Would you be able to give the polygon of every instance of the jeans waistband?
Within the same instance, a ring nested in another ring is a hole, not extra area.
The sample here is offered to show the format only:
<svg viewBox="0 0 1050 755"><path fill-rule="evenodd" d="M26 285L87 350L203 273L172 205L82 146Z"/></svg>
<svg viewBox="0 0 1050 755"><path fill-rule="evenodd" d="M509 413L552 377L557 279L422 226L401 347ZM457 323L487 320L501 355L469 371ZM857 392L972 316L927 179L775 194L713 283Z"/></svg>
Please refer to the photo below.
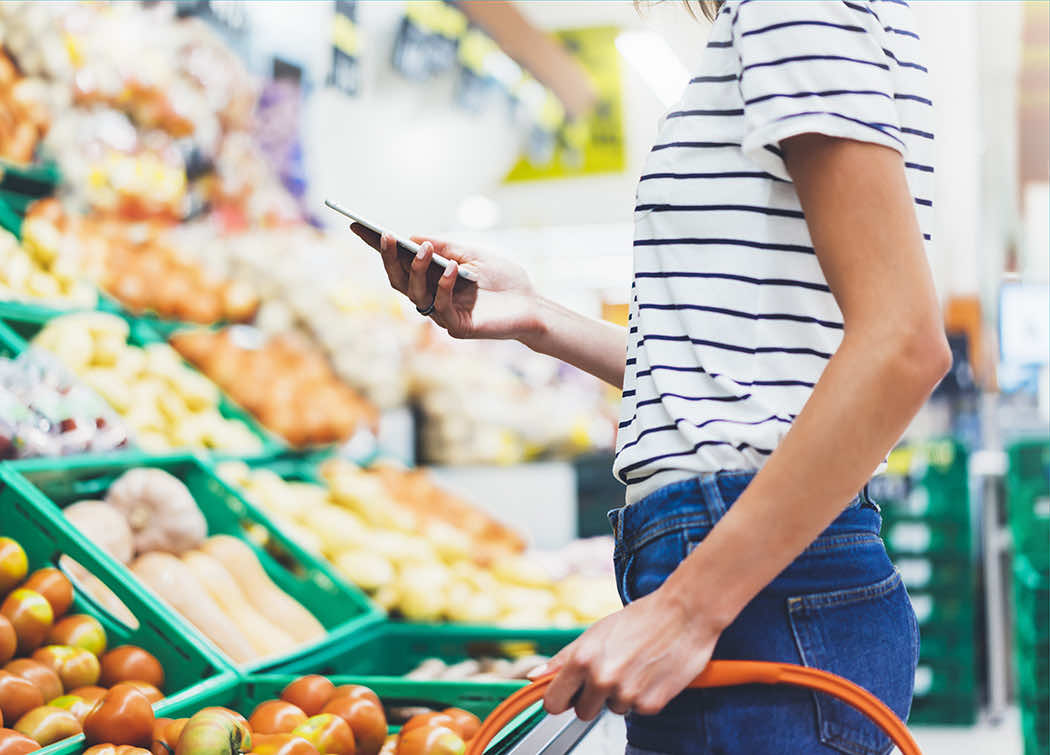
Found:
<svg viewBox="0 0 1050 755"><path fill-rule="evenodd" d="M647 538L674 528L676 524L713 527L749 485L756 473L750 470L726 470L702 475L670 484L634 503L608 512L608 516L613 528L616 552L633 549L641 545ZM881 526L878 505L872 500L866 484L859 494L846 506L841 514L826 528L820 537L848 533L870 533L878 536Z"/></svg>

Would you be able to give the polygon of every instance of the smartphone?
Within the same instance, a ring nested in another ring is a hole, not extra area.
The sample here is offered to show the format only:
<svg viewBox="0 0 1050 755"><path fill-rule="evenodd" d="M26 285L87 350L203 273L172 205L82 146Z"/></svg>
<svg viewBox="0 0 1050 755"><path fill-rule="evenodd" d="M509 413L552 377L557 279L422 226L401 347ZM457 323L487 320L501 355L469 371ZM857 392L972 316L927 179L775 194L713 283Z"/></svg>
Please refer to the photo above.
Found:
<svg viewBox="0 0 1050 755"><path fill-rule="evenodd" d="M420 249L419 245L412 241L399 236L390 232L329 200L325 200L324 204L329 208L341 214L367 229L376 235L376 246L378 246L379 238L384 232L393 237L400 251L413 257L417 255ZM459 277L471 282L477 282L477 276L475 272L460 266L457 272ZM443 269L449 267L450 261L434 251L431 258L432 263Z"/></svg>

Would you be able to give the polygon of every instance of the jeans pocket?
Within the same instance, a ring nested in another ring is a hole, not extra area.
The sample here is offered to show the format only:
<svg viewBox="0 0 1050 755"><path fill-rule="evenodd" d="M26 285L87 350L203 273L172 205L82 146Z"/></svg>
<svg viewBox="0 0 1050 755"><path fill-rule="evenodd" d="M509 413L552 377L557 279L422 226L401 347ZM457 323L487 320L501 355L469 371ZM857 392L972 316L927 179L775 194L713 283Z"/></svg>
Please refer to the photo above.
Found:
<svg viewBox="0 0 1050 755"><path fill-rule="evenodd" d="M917 639L911 605L899 574L895 571L887 577L866 586L792 597L787 600L790 621L800 655L805 665L837 674L863 687L884 702L903 720L908 716L913 690ZM820 741L848 755L886 755L892 748L889 738L863 714L845 703L822 693L814 692Z"/></svg>
<svg viewBox="0 0 1050 755"><path fill-rule="evenodd" d="M686 541L681 529L676 528L648 538L640 545L621 554L614 559L617 584L621 599L625 605L656 590L677 567L686 556Z"/></svg>

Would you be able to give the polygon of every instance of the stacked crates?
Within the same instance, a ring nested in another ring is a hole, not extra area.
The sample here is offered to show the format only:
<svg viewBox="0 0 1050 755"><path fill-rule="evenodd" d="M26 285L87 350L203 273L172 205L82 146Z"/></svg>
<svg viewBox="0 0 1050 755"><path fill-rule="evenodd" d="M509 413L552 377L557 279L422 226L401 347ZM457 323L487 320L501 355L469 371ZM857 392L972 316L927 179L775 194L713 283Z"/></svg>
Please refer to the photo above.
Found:
<svg viewBox="0 0 1050 755"><path fill-rule="evenodd" d="M890 455L887 473L872 481L871 494L883 510L883 538L909 592L918 621L921 638L920 657L916 673L915 694L909 721L916 724L974 724L977 711L977 658L975 637L977 578L974 560L974 542L965 450L957 441L943 440L899 447Z"/></svg>
<svg viewBox="0 0 1050 755"><path fill-rule="evenodd" d="M1026 755L1050 755L1050 624L1050 442L1041 440L1015 443L1008 450L1008 468L1006 485L1007 507L1014 548L1013 587L1015 630L1015 651L1019 698Z"/></svg>

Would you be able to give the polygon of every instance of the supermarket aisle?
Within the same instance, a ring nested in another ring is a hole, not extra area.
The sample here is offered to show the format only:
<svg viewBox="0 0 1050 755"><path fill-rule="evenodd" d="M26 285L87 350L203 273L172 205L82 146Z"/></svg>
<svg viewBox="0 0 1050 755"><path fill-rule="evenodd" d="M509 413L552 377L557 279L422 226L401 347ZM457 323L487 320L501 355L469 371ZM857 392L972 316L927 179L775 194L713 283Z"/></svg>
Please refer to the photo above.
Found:
<svg viewBox="0 0 1050 755"><path fill-rule="evenodd" d="M924 755L1022 755L1022 745L1019 712L1012 708L1000 723L996 725L981 723L973 727L914 727L913 732ZM623 751L625 740L623 721L622 717L605 714L584 740L572 751L573 755L607 755ZM900 751L894 750L895 755Z"/></svg>

